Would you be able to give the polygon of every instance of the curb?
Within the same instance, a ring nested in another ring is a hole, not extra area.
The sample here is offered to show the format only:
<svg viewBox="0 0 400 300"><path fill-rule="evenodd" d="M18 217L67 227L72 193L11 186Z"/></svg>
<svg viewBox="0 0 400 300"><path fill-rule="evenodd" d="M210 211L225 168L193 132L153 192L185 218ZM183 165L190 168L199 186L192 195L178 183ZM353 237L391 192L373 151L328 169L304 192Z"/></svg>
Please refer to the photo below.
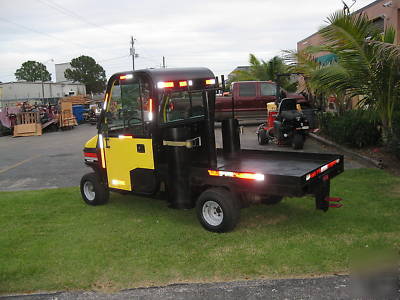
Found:
<svg viewBox="0 0 400 300"><path fill-rule="evenodd" d="M374 159L365 156L357 153L344 147L324 138L312 133L309 133L309 136L321 143L335 148L341 151L354 158L362 161L363 162L373 166L377 168L382 169L384 168L382 161L378 161Z"/></svg>

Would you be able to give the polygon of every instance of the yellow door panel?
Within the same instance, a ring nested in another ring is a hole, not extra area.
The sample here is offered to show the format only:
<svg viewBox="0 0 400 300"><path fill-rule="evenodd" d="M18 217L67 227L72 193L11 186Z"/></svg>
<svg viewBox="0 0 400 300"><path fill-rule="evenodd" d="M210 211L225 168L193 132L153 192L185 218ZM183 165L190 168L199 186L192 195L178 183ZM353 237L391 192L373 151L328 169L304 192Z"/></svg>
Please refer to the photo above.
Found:
<svg viewBox="0 0 400 300"><path fill-rule="evenodd" d="M152 139L146 139L127 137L120 138L114 137L110 137L107 142L108 147L105 148L107 174L109 187L124 190L134 190L135 183L131 183L130 171L137 168L151 169L154 170L154 161L152 145ZM139 148L144 148L144 153L138 152L138 144L144 146L139 146Z"/></svg>

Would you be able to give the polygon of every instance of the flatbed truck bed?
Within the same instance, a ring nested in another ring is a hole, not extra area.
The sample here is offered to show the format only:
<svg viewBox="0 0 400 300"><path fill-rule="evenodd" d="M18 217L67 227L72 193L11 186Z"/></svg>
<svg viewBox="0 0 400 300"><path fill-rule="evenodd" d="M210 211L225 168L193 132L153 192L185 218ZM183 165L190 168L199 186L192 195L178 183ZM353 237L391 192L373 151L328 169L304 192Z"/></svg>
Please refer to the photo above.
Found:
<svg viewBox="0 0 400 300"><path fill-rule="evenodd" d="M242 196L242 202L258 202L252 200L254 195L258 195L258 198L278 197L301 197L308 194L316 195L318 202L323 202L329 195L329 180L333 178L344 171L344 161L342 155L336 154L307 153L287 151L241 150L235 155L225 155L222 149L218 149L217 154L217 167L208 171L208 177L204 175L204 171L199 175L203 178L198 181L211 186L226 186L229 190L233 190ZM258 175L260 180L244 180L234 174L253 174ZM326 211L330 207L326 205L323 207L318 207Z"/></svg>

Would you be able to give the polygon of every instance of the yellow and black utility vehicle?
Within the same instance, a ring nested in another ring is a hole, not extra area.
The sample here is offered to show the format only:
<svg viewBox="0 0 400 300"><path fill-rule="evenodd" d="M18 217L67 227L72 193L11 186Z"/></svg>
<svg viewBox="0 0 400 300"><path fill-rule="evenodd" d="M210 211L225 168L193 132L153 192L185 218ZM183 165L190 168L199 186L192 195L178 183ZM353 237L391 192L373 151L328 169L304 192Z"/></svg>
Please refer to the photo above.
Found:
<svg viewBox="0 0 400 300"><path fill-rule="evenodd" d="M223 120L222 126L223 149L216 149L214 129L214 109L217 84L213 73L207 68L184 68L180 69L149 69L115 74L109 80L101 114L98 123L98 134L86 143L84 150L85 163L95 171L85 175L81 180L81 193L85 202L91 205L105 204L108 200L110 191L129 192L154 197L163 189L171 207L179 209L196 208L200 223L208 230L216 232L224 232L232 230L239 221L240 209L252 203L276 204L284 197L299 197L309 194L315 195L316 208L326 211L330 207L340 207L340 199L329 197L330 179L343 171L343 159L342 155L249 150L240 150L240 143L238 121L233 118Z"/></svg>

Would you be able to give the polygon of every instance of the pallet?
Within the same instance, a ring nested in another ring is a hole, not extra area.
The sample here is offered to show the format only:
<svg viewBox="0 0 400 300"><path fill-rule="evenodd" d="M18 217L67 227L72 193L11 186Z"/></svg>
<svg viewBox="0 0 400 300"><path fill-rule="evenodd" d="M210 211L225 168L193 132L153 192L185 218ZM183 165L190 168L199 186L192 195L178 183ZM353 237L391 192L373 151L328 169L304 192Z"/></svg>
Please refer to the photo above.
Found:
<svg viewBox="0 0 400 300"><path fill-rule="evenodd" d="M14 127L13 134L14 137L27 136L38 136L42 135L42 126L39 120L40 120L39 116L39 112L22 112L17 114L16 123Z"/></svg>

